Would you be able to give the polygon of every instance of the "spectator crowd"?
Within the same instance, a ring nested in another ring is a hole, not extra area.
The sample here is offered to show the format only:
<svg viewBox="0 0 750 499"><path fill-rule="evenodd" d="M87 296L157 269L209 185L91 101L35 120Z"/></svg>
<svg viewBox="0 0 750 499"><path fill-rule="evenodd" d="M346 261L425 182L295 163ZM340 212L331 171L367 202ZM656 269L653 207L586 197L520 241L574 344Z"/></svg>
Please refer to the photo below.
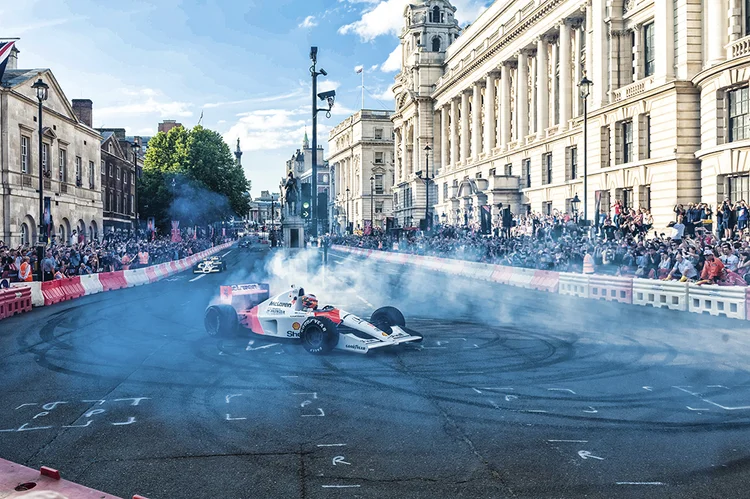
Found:
<svg viewBox="0 0 750 499"><path fill-rule="evenodd" d="M674 209L676 218L661 231L654 230L653 220L648 210L626 209L618 200L613 207L611 215L602 211L595 228L583 229L572 215L565 214L512 216L512 223L495 228L492 234L481 234L477 225L454 226L442 225L429 232L409 231L387 234L380 231L364 236L349 235L332 237L332 244L443 257L535 269L696 282L700 284L750 285L750 232L748 228L748 208L744 200L732 205L727 199L714 215L710 207L704 204L677 205Z"/></svg>
<svg viewBox="0 0 750 499"><path fill-rule="evenodd" d="M58 244L54 242L46 247L44 256L39 263L36 246L22 245L11 247L0 241L0 279L10 282L24 281L29 282L38 280L38 265L41 265L45 281L75 276L139 268L181 259L192 255L219 243L218 240L188 237L186 233L181 242L173 242L169 236L152 240L130 237L124 234L111 233L104 236L101 241L95 240L66 244Z"/></svg>

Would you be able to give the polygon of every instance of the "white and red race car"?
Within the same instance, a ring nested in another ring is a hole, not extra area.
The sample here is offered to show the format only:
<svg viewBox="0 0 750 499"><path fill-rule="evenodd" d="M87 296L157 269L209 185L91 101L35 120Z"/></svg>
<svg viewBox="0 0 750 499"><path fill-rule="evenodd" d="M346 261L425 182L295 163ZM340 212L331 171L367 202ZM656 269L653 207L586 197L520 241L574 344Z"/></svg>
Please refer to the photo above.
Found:
<svg viewBox="0 0 750 499"><path fill-rule="evenodd" d="M204 321L205 327L210 336L228 336L236 334L241 326L257 334L271 337L298 338L306 350L313 354L325 354L336 348L360 353L364 353L377 348L422 340L422 336L408 330L402 313L394 307L383 307L374 311L369 321L332 306L308 308L303 307L306 296L303 289L292 286L291 290L271 297L268 283L221 286L220 304L210 306L206 309Z"/></svg>

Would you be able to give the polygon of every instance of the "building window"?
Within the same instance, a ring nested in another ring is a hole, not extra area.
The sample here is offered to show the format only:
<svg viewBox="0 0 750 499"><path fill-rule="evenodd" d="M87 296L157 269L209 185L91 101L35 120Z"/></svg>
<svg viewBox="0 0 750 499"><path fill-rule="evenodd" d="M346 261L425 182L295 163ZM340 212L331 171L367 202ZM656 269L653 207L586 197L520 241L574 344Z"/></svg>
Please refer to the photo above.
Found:
<svg viewBox="0 0 750 499"><path fill-rule="evenodd" d="M574 180L578 178L577 173L577 147L573 146L568 148L568 171L567 180Z"/></svg>
<svg viewBox="0 0 750 499"><path fill-rule="evenodd" d="M49 173L49 169L47 159L49 155L49 145L45 143L42 148L42 166L44 173Z"/></svg>
<svg viewBox="0 0 750 499"><path fill-rule="evenodd" d="M646 142L645 149L645 157L649 159L651 158L651 120L650 115L646 115L645 120L645 138Z"/></svg>
<svg viewBox="0 0 750 499"><path fill-rule="evenodd" d="M633 190L632 188L625 188L620 190L620 194L619 198L622 202L623 208L628 209L635 209L634 203Z"/></svg>
<svg viewBox="0 0 750 499"><path fill-rule="evenodd" d="M729 142L750 138L750 104L748 87L743 87L728 92L729 122Z"/></svg>
<svg viewBox="0 0 750 499"><path fill-rule="evenodd" d="M375 206L375 213L381 214L383 213L384 203L383 201L376 201Z"/></svg>
<svg viewBox="0 0 750 499"><path fill-rule="evenodd" d="M117 195L116 193L116 198L115 205L113 211L119 212L123 211L119 208L121 208L121 197L119 193Z"/></svg>
<svg viewBox="0 0 750 499"><path fill-rule="evenodd" d="M750 197L750 175L741 175L728 178L728 196L733 204L741 200L747 201Z"/></svg>
<svg viewBox="0 0 750 499"><path fill-rule="evenodd" d="M511 176L513 175L512 171L513 173L512 163L508 163L504 165L504 175L507 176Z"/></svg>
<svg viewBox="0 0 750 499"><path fill-rule="evenodd" d="M383 129L381 128L375 128L374 131L374 138L378 140L382 139L383 137Z"/></svg>
<svg viewBox="0 0 750 499"><path fill-rule="evenodd" d="M610 165L610 126L602 126L600 132L600 142L601 146L600 148L601 152L600 163L601 168L608 168Z"/></svg>
<svg viewBox="0 0 750 499"><path fill-rule="evenodd" d="M552 183L552 153L550 152L542 155L542 184L546 185Z"/></svg>
<svg viewBox="0 0 750 499"><path fill-rule="evenodd" d="M108 177L112 178L113 176L113 167L111 163L107 163L107 167Z"/></svg>
<svg viewBox="0 0 750 499"><path fill-rule="evenodd" d="M25 174L29 172L29 143L30 139L25 136L21 136L21 172Z"/></svg>
<svg viewBox="0 0 750 499"><path fill-rule="evenodd" d="M531 158L527 158L522 160L522 172L523 182L524 188L530 188L532 183L531 180Z"/></svg>
<svg viewBox="0 0 750 499"><path fill-rule="evenodd" d="M383 182L383 176L382 174L374 175L375 179L375 194L382 194L384 193Z"/></svg>
<svg viewBox="0 0 750 499"><path fill-rule="evenodd" d="M542 204L542 213L545 215L551 215L552 213L552 202L550 201L544 201Z"/></svg>
<svg viewBox="0 0 750 499"><path fill-rule="evenodd" d="M67 165L67 154L66 150L62 149L59 152L59 181L64 182L67 180L67 171L66 173Z"/></svg>
<svg viewBox="0 0 750 499"><path fill-rule="evenodd" d="M89 179L89 187L94 190L95 184L95 166L93 161L89 161L89 169L88 173Z"/></svg>
<svg viewBox="0 0 750 499"><path fill-rule="evenodd" d="M443 200L444 202L448 200L448 184L446 181L443 185Z"/></svg>
<svg viewBox="0 0 750 499"><path fill-rule="evenodd" d="M101 171L101 175L105 175L106 169L105 165L105 161L101 161L101 166L100 164Z"/></svg>
<svg viewBox="0 0 750 499"><path fill-rule="evenodd" d="M380 152L375 152L374 155L374 163L377 164L383 164L384 162L384 154L381 150Z"/></svg>
<svg viewBox="0 0 750 499"><path fill-rule="evenodd" d="M631 120L621 122L621 131L622 153L622 163L629 163L633 161L633 122Z"/></svg>
<svg viewBox="0 0 750 499"><path fill-rule="evenodd" d="M81 157L76 157L75 163L75 167L76 183L78 186L82 185L82 161Z"/></svg>
<svg viewBox="0 0 750 499"><path fill-rule="evenodd" d="M437 37L433 37L432 42L432 51L435 52L440 52L441 48L441 42L440 38L436 36Z"/></svg>
<svg viewBox="0 0 750 499"><path fill-rule="evenodd" d="M644 35L644 76L648 77L654 74L655 68L654 23L649 23L643 27Z"/></svg>
<svg viewBox="0 0 750 499"><path fill-rule="evenodd" d="M21 244L23 245L27 245L30 243L29 238L30 240L29 228L27 224L22 222L21 227Z"/></svg>
<svg viewBox="0 0 750 499"><path fill-rule="evenodd" d="M131 194L129 198L129 210L131 214L134 214L134 195Z"/></svg>

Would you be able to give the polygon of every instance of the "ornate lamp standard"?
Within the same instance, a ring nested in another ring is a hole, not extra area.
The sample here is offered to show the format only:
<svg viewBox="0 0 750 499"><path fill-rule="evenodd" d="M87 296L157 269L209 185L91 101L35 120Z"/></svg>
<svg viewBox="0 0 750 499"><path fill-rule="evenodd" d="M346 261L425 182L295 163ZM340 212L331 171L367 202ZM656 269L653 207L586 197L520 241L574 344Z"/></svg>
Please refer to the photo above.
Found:
<svg viewBox="0 0 750 499"><path fill-rule="evenodd" d="M138 168L138 156L141 150L141 144L137 137L133 137L134 166L134 176L135 198L134 202L135 216L135 231L136 241L139 241L139 233L140 225L138 204L139 200L138 190L139 188L139 178L140 176Z"/></svg>
<svg viewBox="0 0 750 499"><path fill-rule="evenodd" d="M39 153L39 184L38 188L39 196L39 238L37 250L39 273L39 280L43 281L42 261L44 257L44 248L47 240L44 207L44 189L43 178L44 174L43 155L43 128L42 119L43 103L48 97L48 91L49 87L40 77L32 86L35 90L38 101L38 125L39 145L38 149ZM45 159L49 162L49 157Z"/></svg>
<svg viewBox="0 0 750 499"><path fill-rule="evenodd" d="M583 201L584 205L583 216L583 225L588 227L588 221L587 217L588 213L587 204L588 200L587 189L587 130L588 97L590 94L590 88L594 83L587 78L585 71L584 72L583 77L578 86L580 91L580 95L583 100L584 108L583 138L584 146L583 162L584 168L583 176L584 188L584 197Z"/></svg>

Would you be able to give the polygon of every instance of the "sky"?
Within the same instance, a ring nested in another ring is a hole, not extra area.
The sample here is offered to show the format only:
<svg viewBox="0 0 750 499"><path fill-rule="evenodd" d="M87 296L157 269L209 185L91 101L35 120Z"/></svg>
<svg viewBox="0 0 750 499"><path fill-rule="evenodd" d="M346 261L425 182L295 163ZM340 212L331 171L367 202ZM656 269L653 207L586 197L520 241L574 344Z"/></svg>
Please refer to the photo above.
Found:
<svg viewBox="0 0 750 499"><path fill-rule="evenodd" d="M89 98L94 102L94 127L122 127L131 135L154 135L161 120L174 119L191 129L203 114L201 125L220 132L233 151L240 138L245 174L252 183L251 195L259 197L261 190L277 191L287 161L301 144L306 130L311 137L311 110L310 45L318 46L318 68L326 69L328 77L318 77L318 92L335 89L337 96L330 120L322 112L318 119L318 140L327 152L328 131L361 107L361 76L354 71L359 66L364 67L365 107L369 109L393 109L392 83L401 66L398 33L404 25L402 13L409 0L133 0L126 2L103 2L99 0L24 0L9 7L0 5L0 38L18 37L19 68L50 68L68 99ZM461 25L473 22L492 0L451 0Z"/></svg>

